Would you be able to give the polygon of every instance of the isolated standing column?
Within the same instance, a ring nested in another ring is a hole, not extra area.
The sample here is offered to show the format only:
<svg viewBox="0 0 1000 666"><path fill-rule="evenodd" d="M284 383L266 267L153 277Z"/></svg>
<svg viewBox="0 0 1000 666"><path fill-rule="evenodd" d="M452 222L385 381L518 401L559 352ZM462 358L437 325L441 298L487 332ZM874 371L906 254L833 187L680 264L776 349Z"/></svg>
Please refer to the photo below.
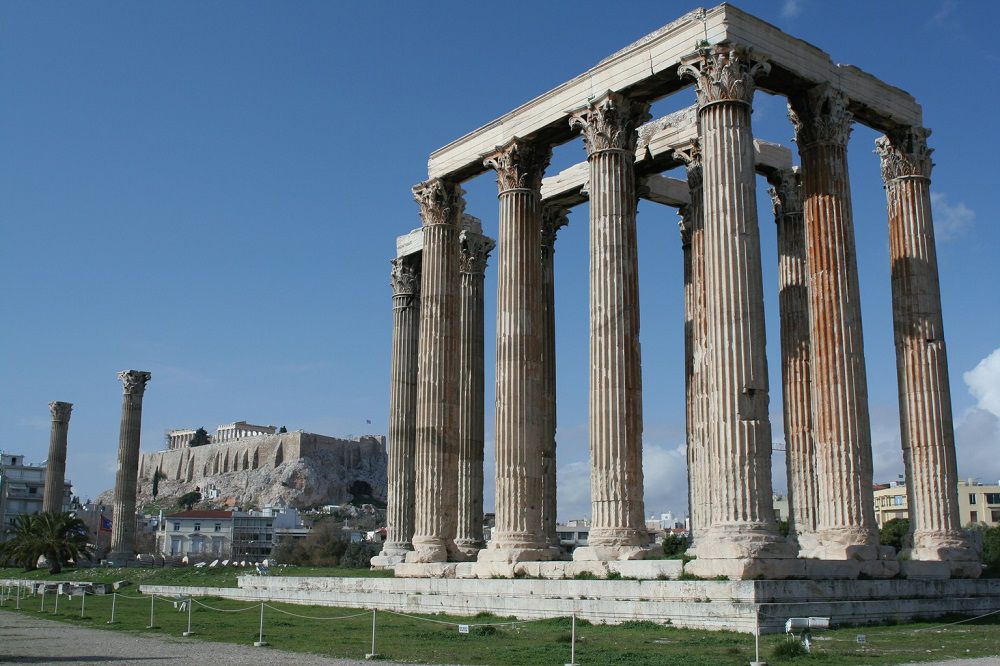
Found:
<svg viewBox="0 0 1000 666"><path fill-rule="evenodd" d="M412 188L420 208L423 225L423 237L416 421L415 533L413 539L413 551L406 554L406 561L416 563L442 562L457 555L454 543L456 526L458 430L457 423L459 369L458 346L460 329L459 304L459 230L464 208L463 191L456 183L433 178Z"/></svg>
<svg viewBox="0 0 1000 666"><path fill-rule="evenodd" d="M817 486L815 451L812 430L810 379L810 359L808 273L802 205L801 180L798 171L790 169L778 172L768 177L772 184L770 191L777 229L779 305L784 430L786 445L786 464L789 504L789 536L797 541L800 553L810 557L818 545L816 534Z"/></svg>
<svg viewBox="0 0 1000 666"><path fill-rule="evenodd" d="M496 243L492 239L469 230L463 230L460 235L460 309L461 329L459 343L458 477L457 526L455 542L457 549L471 559L485 545L483 537L484 410L484 275L489 255Z"/></svg>
<svg viewBox="0 0 1000 666"><path fill-rule="evenodd" d="M112 531L109 558L117 564L124 564L135 556L136 500L141 428L142 404L147 382L151 379L151 373L144 371L128 370L118 373L119 380L123 382L123 397L118 455L118 464L114 494Z"/></svg>
<svg viewBox="0 0 1000 666"><path fill-rule="evenodd" d="M389 450L387 487L386 540L378 557L372 562L373 566L383 566L401 562L412 546L414 527L416 416L419 326L420 322L420 300L421 252L393 259L391 274L393 317L390 396L388 435Z"/></svg>
<svg viewBox="0 0 1000 666"><path fill-rule="evenodd" d="M43 506L43 512L61 512L63 508L66 460L67 452L68 428L72 410L72 403L56 401L49 403L51 415L51 427Z"/></svg>
<svg viewBox="0 0 1000 666"><path fill-rule="evenodd" d="M913 545L910 557L914 560L950 561L953 575L978 576L982 570L961 529L958 506L956 457L950 391L930 193L931 151L925 143L930 130L916 128L878 138L875 149L881 158L882 174L887 194L893 307L902 443Z"/></svg>
<svg viewBox="0 0 1000 666"><path fill-rule="evenodd" d="M636 218L637 197L635 169L636 127L649 118L648 105L609 91L570 117L570 126L581 130L588 155L590 174L590 337L589 444L591 460L592 524L586 547L574 550L574 559L612 560L642 557L649 542L644 513L642 455L642 397Z"/></svg>
<svg viewBox="0 0 1000 666"><path fill-rule="evenodd" d="M817 534L820 544L814 556L835 560L874 560L879 555L874 509L871 439L859 289L847 155L847 147L853 120L846 95L824 83L790 99L789 116L793 123L801 161L802 190L809 277L812 427L816 445L817 508Z"/></svg>

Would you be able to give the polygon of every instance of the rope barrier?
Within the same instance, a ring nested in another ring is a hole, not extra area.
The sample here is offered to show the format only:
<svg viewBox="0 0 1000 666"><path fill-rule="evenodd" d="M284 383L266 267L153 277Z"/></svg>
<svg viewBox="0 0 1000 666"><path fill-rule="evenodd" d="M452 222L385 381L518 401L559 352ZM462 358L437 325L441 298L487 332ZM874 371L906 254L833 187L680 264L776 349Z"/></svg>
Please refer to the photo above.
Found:
<svg viewBox="0 0 1000 666"><path fill-rule="evenodd" d="M293 613L289 611L283 610L266 603L263 603L267 608L280 613L298 618L312 620L338 620L354 618L364 616L368 616L370 612L366 611L359 613L342 616L320 617L302 615Z"/></svg>
<svg viewBox="0 0 1000 666"><path fill-rule="evenodd" d="M978 616L961 620L954 622L927 628L921 628L913 630L913 634L918 632L935 630L969 622L991 616L1000 613L1000 610L995 610Z"/></svg>
<svg viewBox="0 0 1000 666"><path fill-rule="evenodd" d="M520 620L496 623L462 623L439 620L417 616L390 610L383 610L383 612L411 619L456 627L461 626L475 627L484 626L507 626L532 623L557 618L538 618L527 620Z"/></svg>
<svg viewBox="0 0 1000 666"><path fill-rule="evenodd" d="M213 611L227 613L239 613L260 608L260 603L240 609L223 609L210 606L196 599L192 598L191 600L196 604Z"/></svg>

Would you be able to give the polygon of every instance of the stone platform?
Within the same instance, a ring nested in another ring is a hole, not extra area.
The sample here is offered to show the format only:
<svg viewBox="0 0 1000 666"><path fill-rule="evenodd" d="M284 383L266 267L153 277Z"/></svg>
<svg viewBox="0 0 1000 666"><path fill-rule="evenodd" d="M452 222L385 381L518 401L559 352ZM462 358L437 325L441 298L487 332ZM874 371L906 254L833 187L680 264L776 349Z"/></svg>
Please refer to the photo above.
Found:
<svg viewBox="0 0 1000 666"><path fill-rule="evenodd" d="M780 632L787 617L812 616L830 617L835 625L859 625L889 621L903 622L955 613L973 616L1000 609L1000 580L807 580L761 581L468 579L454 578L336 578L240 576L238 588L214 588L141 585L143 593L208 595L247 601L268 600L329 606L372 608L418 613L445 613L463 616L486 612L523 619L575 616L596 623L616 624L636 619L682 627L752 632L758 617L763 632Z"/></svg>

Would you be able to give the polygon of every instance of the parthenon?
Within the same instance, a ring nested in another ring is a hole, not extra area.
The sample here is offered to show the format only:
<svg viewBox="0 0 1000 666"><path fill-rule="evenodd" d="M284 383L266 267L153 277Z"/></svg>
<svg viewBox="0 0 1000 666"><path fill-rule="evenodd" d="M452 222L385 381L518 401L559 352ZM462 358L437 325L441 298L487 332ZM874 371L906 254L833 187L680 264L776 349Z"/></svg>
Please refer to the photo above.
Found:
<svg viewBox="0 0 1000 666"><path fill-rule="evenodd" d="M427 180L412 188L424 226L400 239L392 265L394 323L390 409L388 538L373 566L394 567L397 576L512 577L530 562L536 575L558 577L574 570L559 566L556 535L554 254L556 238L570 208L589 200L589 433L592 521L589 544L573 552L574 564L642 561L657 554L646 538L642 479L642 397L636 208L639 197L679 209L683 265L685 364L686 434L692 544L684 571L704 578L889 578L902 572L921 577L976 577L981 567L958 522L955 448L929 189L932 164L920 107L910 95L853 66L836 65L827 54L728 4L689 13L609 57L591 69L430 154ZM847 150L855 121L883 133L876 143L887 200L903 456L912 522L912 546L905 557L879 545L873 507L873 464ZM769 181L777 232L782 400L791 515L789 537L780 535L772 506L770 399L764 338L764 298L755 178L759 173ZM496 245L496 528L483 543L483 275ZM751 116L756 89L786 97L800 165L787 148L754 139ZM499 196L499 236L495 243L466 211L461 183L488 170L495 172ZM582 135L588 161L545 178L553 148ZM696 105L651 122L650 103L674 94ZM661 175L684 166L686 182Z"/></svg>

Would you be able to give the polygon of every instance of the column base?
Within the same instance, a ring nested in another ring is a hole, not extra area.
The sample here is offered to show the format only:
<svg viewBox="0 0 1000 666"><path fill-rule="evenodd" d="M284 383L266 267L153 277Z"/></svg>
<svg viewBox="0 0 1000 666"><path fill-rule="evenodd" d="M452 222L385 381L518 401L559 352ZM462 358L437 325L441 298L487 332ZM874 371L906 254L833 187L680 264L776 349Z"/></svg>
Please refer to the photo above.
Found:
<svg viewBox="0 0 1000 666"><path fill-rule="evenodd" d="M875 532L859 527L847 527L845 528L829 528L815 532L817 543L810 551L801 550L803 556L827 560L850 560L869 561L881 559L878 538Z"/></svg>
<svg viewBox="0 0 1000 666"><path fill-rule="evenodd" d="M432 563L447 562L449 558L449 546L454 549L454 544L444 539L429 537L413 539L413 550L405 553L405 563L421 564Z"/></svg>
<svg viewBox="0 0 1000 666"><path fill-rule="evenodd" d="M456 539L454 543L457 552L462 558L455 557L457 561L475 561L479 552L486 547L485 541L472 539Z"/></svg>
<svg viewBox="0 0 1000 666"><path fill-rule="evenodd" d="M731 580L741 580L762 579L771 580L803 577L807 574L805 561L794 558L711 558L701 557L684 564L684 573L693 575L705 579L725 578Z"/></svg>
<svg viewBox="0 0 1000 666"><path fill-rule="evenodd" d="M812 531L799 533L789 534L789 540L795 544L801 557L809 557L819 548L820 544L817 534Z"/></svg>
<svg viewBox="0 0 1000 666"><path fill-rule="evenodd" d="M768 530L763 524L749 523L736 523L738 524L721 525L705 529L699 538L695 554L700 559L722 560L759 559L792 559L798 556L796 545L780 536L776 531Z"/></svg>
<svg viewBox="0 0 1000 666"><path fill-rule="evenodd" d="M602 562L640 560L663 555L662 547L657 545L642 546L636 545L589 545L575 548L572 555L572 562L591 562L598 561Z"/></svg>
<svg viewBox="0 0 1000 666"><path fill-rule="evenodd" d="M370 559L370 565L372 569L392 569L397 565L405 562L405 554L386 554L384 552Z"/></svg>

